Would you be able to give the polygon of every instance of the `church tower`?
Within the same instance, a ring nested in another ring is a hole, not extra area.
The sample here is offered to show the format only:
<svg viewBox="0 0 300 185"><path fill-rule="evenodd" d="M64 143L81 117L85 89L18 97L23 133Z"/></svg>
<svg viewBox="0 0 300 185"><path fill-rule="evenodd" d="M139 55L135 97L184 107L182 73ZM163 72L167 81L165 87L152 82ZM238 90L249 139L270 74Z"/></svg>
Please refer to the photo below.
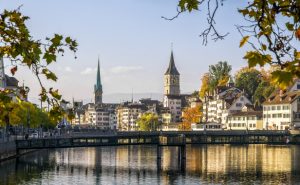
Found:
<svg viewBox="0 0 300 185"><path fill-rule="evenodd" d="M0 88L5 88L6 86L6 81L5 77L4 64L3 58L0 58Z"/></svg>
<svg viewBox="0 0 300 185"><path fill-rule="evenodd" d="M175 65L173 53L173 51L171 51L171 54L169 66L167 70L164 75L164 95L180 95L180 75Z"/></svg>
<svg viewBox="0 0 300 185"><path fill-rule="evenodd" d="M95 105L99 105L102 104L102 94L103 94L101 81L100 70L99 57L98 59L98 63L97 72L96 83L94 87L95 99Z"/></svg>

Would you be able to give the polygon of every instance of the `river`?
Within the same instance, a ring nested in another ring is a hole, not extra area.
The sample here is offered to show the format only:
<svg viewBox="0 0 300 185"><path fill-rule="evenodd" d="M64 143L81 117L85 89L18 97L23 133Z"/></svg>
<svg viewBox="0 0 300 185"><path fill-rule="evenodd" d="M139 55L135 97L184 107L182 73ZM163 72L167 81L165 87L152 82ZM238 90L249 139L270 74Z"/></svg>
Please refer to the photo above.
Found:
<svg viewBox="0 0 300 185"><path fill-rule="evenodd" d="M253 145L195 145L187 147L185 169L183 171L177 159L177 147L167 147L162 150L162 157L160 166L157 165L156 152L156 147L152 146L131 146L76 148L56 149L43 150L25 155L18 158L0 163L0 184L26 184L30 185L41 184L53 185L64 184L80 184L84 185L95 184L101 184L105 185L112 184L188 184L186 185L196 184L300 184L300 146L290 145L291 146Z"/></svg>

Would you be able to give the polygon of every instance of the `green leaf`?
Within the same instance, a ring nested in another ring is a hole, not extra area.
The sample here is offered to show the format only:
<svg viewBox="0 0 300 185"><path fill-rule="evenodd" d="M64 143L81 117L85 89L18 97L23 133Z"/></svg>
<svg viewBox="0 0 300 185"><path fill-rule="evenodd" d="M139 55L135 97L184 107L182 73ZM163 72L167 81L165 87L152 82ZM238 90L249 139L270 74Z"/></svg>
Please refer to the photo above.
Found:
<svg viewBox="0 0 300 185"><path fill-rule="evenodd" d="M286 26L289 31L293 31L294 29L294 24L292 24L288 22L287 21Z"/></svg>
<svg viewBox="0 0 300 185"><path fill-rule="evenodd" d="M262 50L266 51L267 47L265 44L262 44Z"/></svg>
<svg viewBox="0 0 300 185"><path fill-rule="evenodd" d="M240 42L240 46L238 47L241 47L248 41L249 37L250 36L245 36L245 38L244 36Z"/></svg>
<svg viewBox="0 0 300 185"><path fill-rule="evenodd" d="M44 74L48 80L49 79L55 81L57 80L57 78L55 74L49 70L45 68L42 70L42 74Z"/></svg>

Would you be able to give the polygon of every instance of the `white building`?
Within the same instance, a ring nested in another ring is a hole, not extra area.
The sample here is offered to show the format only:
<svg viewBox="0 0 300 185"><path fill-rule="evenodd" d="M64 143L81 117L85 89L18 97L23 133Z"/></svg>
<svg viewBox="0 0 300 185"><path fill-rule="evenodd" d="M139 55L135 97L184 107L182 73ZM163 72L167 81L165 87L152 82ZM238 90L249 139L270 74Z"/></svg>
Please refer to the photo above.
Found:
<svg viewBox="0 0 300 185"><path fill-rule="evenodd" d="M263 104L263 121L264 129L273 130L284 130L290 128L300 128L300 80L296 80L293 85L286 90L285 91L281 90L277 90L273 92L270 96Z"/></svg>
<svg viewBox="0 0 300 185"><path fill-rule="evenodd" d="M248 104L244 106L243 106L242 110L237 112L233 112L233 113L228 115L228 120L227 129L230 130L261 130L263 129L262 118L262 111L255 111L252 105L248 105Z"/></svg>
<svg viewBox="0 0 300 185"><path fill-rule="evenodd" d="M117 111L117 126L118 130L129 131L133 131L138 130L137 120L141 114L147 110L145 105L144 105L140 103L132 103L126 102L117 107L116 113Z"/></svg>
<svg viewBox="0 0 300 185"><path fill-rule="evenodd" d="M207 96L203 104L203 120L206 122L213 122L222 123L224 127L228 127L228 115L241 111L243 107L247 104L252 105L251 101L248 99L242 91L234 87L230 84L226 87L217 87L215 95L211 96Z"/></svg>

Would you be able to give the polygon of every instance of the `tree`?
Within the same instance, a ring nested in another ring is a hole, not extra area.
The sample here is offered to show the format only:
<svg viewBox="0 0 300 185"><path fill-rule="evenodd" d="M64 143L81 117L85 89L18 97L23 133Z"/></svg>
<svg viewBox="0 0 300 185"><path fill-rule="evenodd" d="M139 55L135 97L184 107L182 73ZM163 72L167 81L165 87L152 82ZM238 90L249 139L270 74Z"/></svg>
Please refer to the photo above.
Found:
<svg viewBox="0 0 300 185"><path fill-rule="evenodd" d="M258 86L256 89L255 94L254 92L253 98L254 104L259 105L257 106L261 106L262 103L267 100L267 99L272 93L275 89L275 88L270 82L266 81L262 81Z"/></svg>
<svg viewBox="0 0 300 185"><path fill-rule="evenodd" d="M300 0L250 0L246 7L239 8L238 11L245 19L248 24L244 25L236 25L237 30L239 31L242 37L240 44L240 48L247 43L252 49L246 52L244 58L248 63L249 67L270 65L274 65L280 68L272 72L271 76L274 83L278 84L280 88L284 89L290 85L295 77L300 79L300 50L299 46L300 36ZM178 17L182 12L188 12L197 11L205 7L204 5L206 2L207 14L207 20L208 26L200 35L203 39L203 44L207 44L209 35L211 35L213 40L223 40L229 33L221 34L216 27L216 21L215 21L217 10L226 2L223 0L179 0L177 11L177 14L171 18L164 18L168 20L172 20Z"/></svg>
<svg viewBox="0 0 300 185"><path fill-rule="evenodd" d="M144 131L155 131L159 128L160 124L158 121L158 116L152 113L146 113L142 115L137 121L138 127L139 125L139 130Z"/></svg>
<svg viewBox="0 0 300 185"><path fill-rule="evenodd" d="M228 81L230 77L230 73L232 68L231 67L226 61L223 62L221 61L214 65L210 65L209 68L209 90L212 91L218 86L225 86Z"/></svg>
<svg viewBox="0 0 300 185"><path fill-rule="evenodd" d="M40 109L31 103L29 102L19 101L21 102L13 102L9 103L15 108L9 113L10 125L17 126L21 126L33 128L41 127L46 128L54 128L56 124L54 120L50 118L48 113Z"/></svg>
<svg viewBox="0 0 300 185"><path fill-rule="evenodd" d="M209 77L209 73L204 73L201 79L201 85L199 93L200 98L204 98L209 92L209 84L210 80Z"/></svg>
<svg viewBox="0 0 300 185"><path fill-rule="evenodd" d="M253 68L241 68L243 69L239 70L235 76L235 86L240 89L245 91L249 99L253 99L252 98L257 88L261 81L261 77L262 77L261 73L257 70Z"/></svg>
<svg viewBox="0 0 300 185"><path fill-rule="evenodd" d="M58 120L62 115L63 111L60 107L59 104L62 98L57 89L50 87L48 90L43 84L41 78L43 75L47 80L58 81L55 73L50 70L49 67L52 63L57 61L57 55L61 54L63 56L65 49L69 49L75 53L77 50L77 42L69 37L64 37L60 34L56 34L52 37L48 37L44 40L39 39L35 40L31 35L26 25L26 21L30 18L29 17L22 15L19 8L11 11L5 10L0 15L0 58L4 58L9 60L11 65L13 66L10 70L13 76L20 66L26 66L30 69L37 79L41 88L41 92L39 95L43 102L47 102L51 105L50 116ZM0 112L5 112L10 111L10 101L3 102L0 107ZM12 93L17 93L7 89L1 92L1 102L7 96ZM19 91L26 97L25 89Z"/></svg>
<svg viewBox="0 0 300 185"><path fill-rule="evenodd" d="M179 127L180 130L191 130L191 124L194 123L199 123L201 119L202 115L201 108L200 106L198 106L191 108L189 107L184 109L183 111L182 122Z"/></svg>

